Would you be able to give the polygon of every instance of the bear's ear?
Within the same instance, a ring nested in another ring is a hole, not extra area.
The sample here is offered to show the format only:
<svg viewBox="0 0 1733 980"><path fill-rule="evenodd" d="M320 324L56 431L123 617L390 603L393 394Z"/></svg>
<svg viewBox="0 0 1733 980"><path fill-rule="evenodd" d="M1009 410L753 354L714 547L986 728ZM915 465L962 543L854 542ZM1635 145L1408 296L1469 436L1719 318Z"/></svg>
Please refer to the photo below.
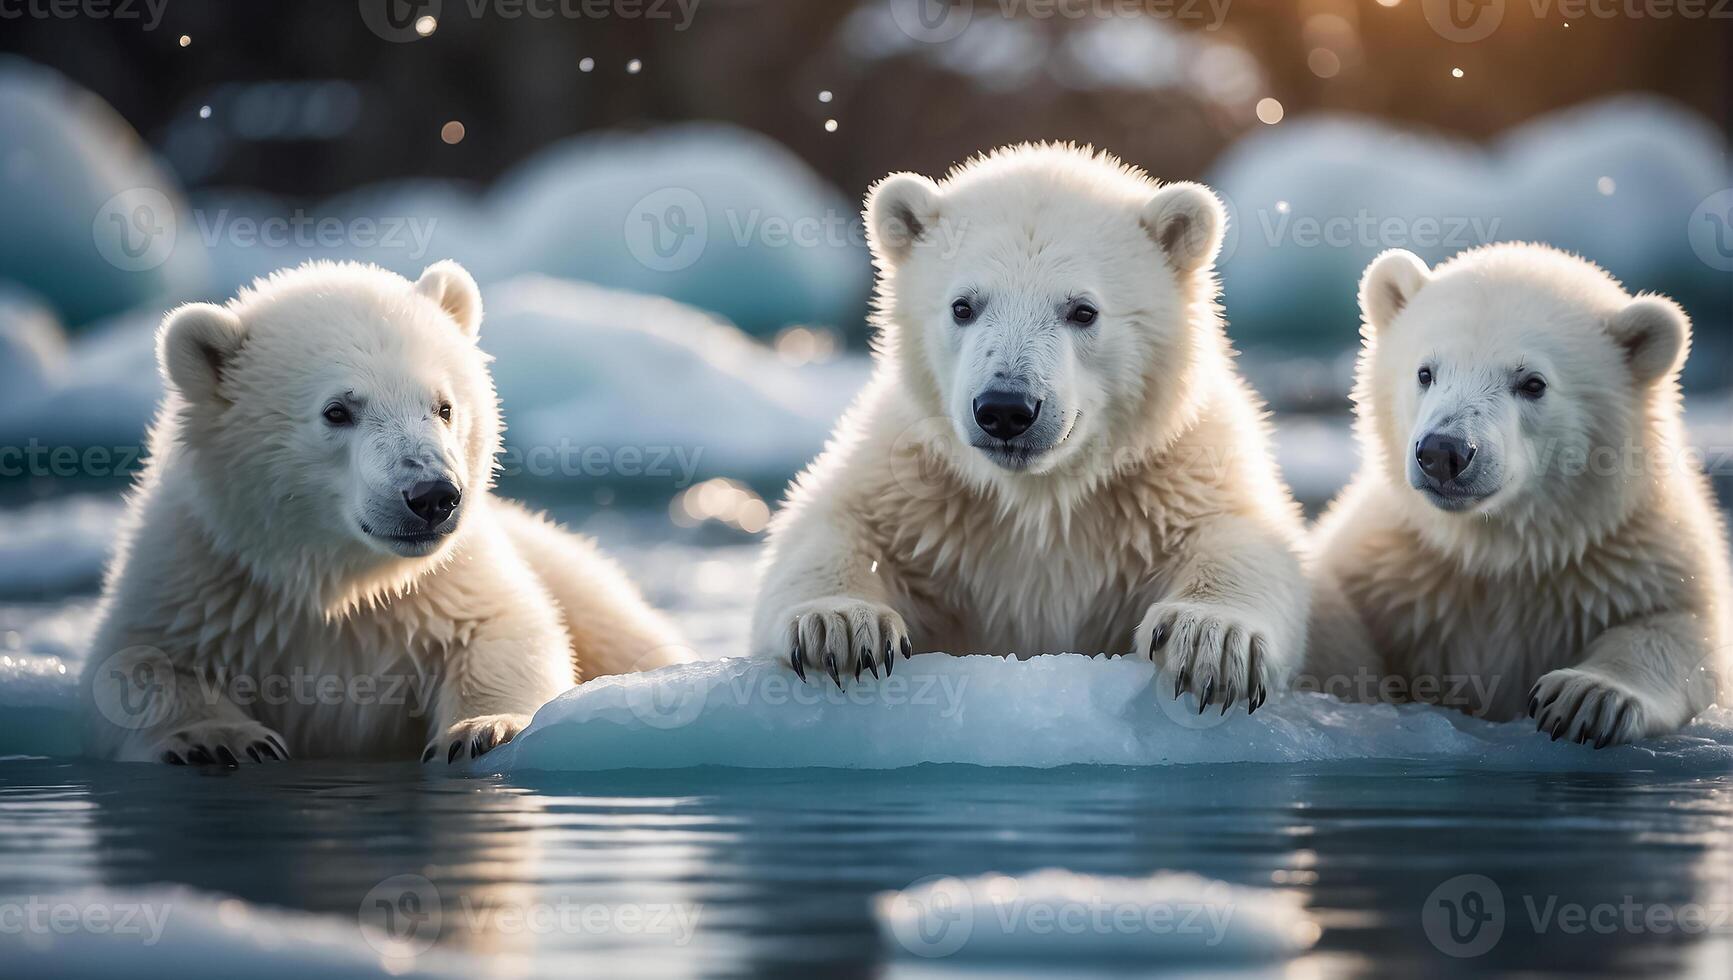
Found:
<svg viewBox="0 0 1733 980"><path fill-rule="evenodd" d="M205 303L194 303L181 306L167 314L159 331L157 343L159 367L164 379L190 401L203 404L222 400L219 390L222 373L245 341L245 328L239 317L226 307Z"/></svg>
<svg viewBox="0 0 1733 980"><path fill-rule="evenodd" d="M1377 256L1367 268L1360 283L1359 299L1363 320L1369 333L1385 328L1431 278L1430 271L1423 261L1411 252L1401 249L1390 249Z"/></svg>
<svg viewBox="0 0 1733 980"><path fill-rule="evenodd" d="M416 284L417 291L433 300L448 314L466 336L474 338L478 333L482 317L482 304L479 289L473 277L458 263L452 260L442 260L427 267Z"/></svg>
<svg viewBox="0 0 1733 980"><path fill-rule="evenodd" d="M932 231L939 220L941 193L936 184L928 178L912 173L894 173L879 181L868 191L865 210L865 217L870 249L881 266L893 266L905 259L920 238Z"/></svg>
<svg viewBox="0 0 1733 980"><path fill-rule="evenodd" d="M1690 324L1688 316L1678 304L1663 295L1640 295L1610 318L1607 325L1608 331L1624 350L1632 373L1640 383L1653 382L1674 374L1683 362L1690 341Z"/></svg>
<svg viewBox="0 0 1733 980"><path fill-rule="evenodd" d="M1194 182L1176 182L1162 186L1144 206L1140 218L1141 224L1163 253L1175 271L1184 274L1190 273L1212 262L1221 245L1226 228L1226 216L1220 201L1209 188Z"/></svg>

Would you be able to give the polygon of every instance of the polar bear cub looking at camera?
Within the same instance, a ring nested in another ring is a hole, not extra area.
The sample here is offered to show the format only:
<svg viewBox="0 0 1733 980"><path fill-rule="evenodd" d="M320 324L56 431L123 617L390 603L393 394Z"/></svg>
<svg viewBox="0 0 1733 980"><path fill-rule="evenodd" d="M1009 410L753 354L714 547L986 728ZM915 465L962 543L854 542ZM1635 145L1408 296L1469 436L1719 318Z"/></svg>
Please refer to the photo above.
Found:
<svg viewBox="0 0 1733 980"><path fill-rule="evenodd" d="M1200 708L1245 702L1249 711L1290 682L1303 659L1309 596L1296 551L1302 523L1268 451L1258 402L1235 371L1217 308L1213 262L1224 228L1224 211L1209 190L1191 182L1162 185L1107 155L1059 145L1024 145L972 160L939 183L910 173L888 176L869 192L865 215L878 276L876 374L819 459L800 477L774 522L752 634L755 652L836 681L893 668L893 654L915 649L1022 656L1061 651L1147 654L1165 666L1177 696L1192 691Z"/></svg>
<svg viewBox="0 0 1733 980"><path fill-rule="evenodd" d="M1497 720L1529 714L1544 732L1600 747L1675 730L1713 702L1728 670L1730 600L1726 541L1706 483L1685 449L1677 378L1690 342L1684 311L1663 296L1629 294L1597 266L1549 248L1514 244L1471 250L1431 271L1410 252L1389 251L1368 267L1360 290L1365 339L1355 394L1364 467L1321 523L1316 540L1323 567L1341 582L1392 674L1413 678L1479 678L1485 703L1459 705Z"/></svg>
<svg viewBox="0 0 1733 980"><path fill-rule="evenodd" d="M440 262L414 283L372 266L318 263L278 273L223 306L194 303L169 313L158 336L159 358L168 393L149 437L149 463L130 503L83 683L88 703L87 752L118 760L228 765L287 756L416 756L441 763L480 755L516 736L538 707L582 678L685 660L674 632L590 543L489 492L503 425L485 354L476 344L483 311L475 281L456 263Z"/></svg>

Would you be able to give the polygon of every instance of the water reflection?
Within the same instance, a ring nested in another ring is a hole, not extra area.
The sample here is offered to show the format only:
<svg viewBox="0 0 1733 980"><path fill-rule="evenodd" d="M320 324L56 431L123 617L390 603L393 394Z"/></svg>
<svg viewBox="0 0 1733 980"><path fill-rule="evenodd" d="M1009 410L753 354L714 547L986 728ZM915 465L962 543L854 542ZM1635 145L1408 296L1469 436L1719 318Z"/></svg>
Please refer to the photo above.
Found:
<svg viewBox="0 0 1733 980"><path fill-rule="evenodd" d="M0 767L0 893L29 893L93 883L128 888L166 881L356 922L388 881L387 900L407 912L437 907L436 928L397 937L480 954L529 974L595 969L678 976L767 975L926 976L956 965L889 956L867 913L871 895L937 874L1019 873L1046 867L1118 876L1177 870L1295 893L1325 929L1317 950L1280 970L1290 977L1539 970L1591 974L1654 972L1727 976L1733 964L1727 916L1733 894L1733 782L1727 779L1465 773L1421 766L1090 768L1036 772L937 766L887 772L722 770L535 775L483 780L430 775L413 766L296 764L212 776L186 770L12 761ZM1501 934L1485 950L1469 949L1468 928L1498 906ZM1695 907L1721 919L1717 930L1659 921Z"/></svg>

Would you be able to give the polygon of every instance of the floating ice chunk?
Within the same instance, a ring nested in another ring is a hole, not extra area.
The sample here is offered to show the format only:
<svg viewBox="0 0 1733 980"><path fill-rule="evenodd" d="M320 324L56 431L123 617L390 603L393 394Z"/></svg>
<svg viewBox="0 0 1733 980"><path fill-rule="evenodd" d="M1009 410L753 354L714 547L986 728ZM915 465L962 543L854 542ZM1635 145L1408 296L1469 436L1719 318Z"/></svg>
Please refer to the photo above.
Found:
<svg viewBox="0 0 1733 980"><path fill-rule="evenodd" d="M781 663L735 658L593 680L544 705L524 734L475 763L479 771L677 768L690 766L892 768L934 763L1037 767L1089 764L1140 766L1206 763L1311 763L1371 759L1441 759L1472 768L1575 771L1642 769L1725 772L1733 763L1733 711L1714 709L1676 735L1601 751L1536 735L1532 722L1488 723L1451 710L1421 705L1353 704L1315 693L1278 696L1251 717L1243 709L1199 714L1189 697L1176 702L1148 659L1053 655L1022 660L930 654L899 662L890 678L863 677L840 690L816 671L803 683Z"/></svg>
<svg viewBox="0 0 1733 980"><path fill-rule="evenodd" d="M1189 873L1161 873L1146 877L1107 877L1050 869L1016 876L938 877L873 897L873 912L888 947L896 954L961 961L1057 961L1070 965L1095 961L1140 962L1152 965L1264 962L1292 957L1313 947L1322 931L1294 894L1271 889L1237 886Z"/></svg>
<svg viewBox="0 0 1733 980"><path fill-rule="evenodd" d="M283 978L392 976L413 970L415 976L446 977L491 975L470 957L396 943L363 927L360 916L346 919L257 906L239 900L180 887L158 887L142 889L88 889L58 894L20 896L3 899L15 914L15 927L0 931L0 955L9 975L96 978L139 976Z"/></svg>

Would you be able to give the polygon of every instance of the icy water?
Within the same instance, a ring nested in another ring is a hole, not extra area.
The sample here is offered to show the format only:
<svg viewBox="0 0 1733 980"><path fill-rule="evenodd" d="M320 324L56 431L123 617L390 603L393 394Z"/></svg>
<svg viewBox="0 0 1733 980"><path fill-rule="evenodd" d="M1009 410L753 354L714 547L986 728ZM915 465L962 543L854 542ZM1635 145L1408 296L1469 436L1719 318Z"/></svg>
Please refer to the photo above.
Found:
<svg viewBox="0 0 1733 980"><path fill-rule="evenodd" d="M46 960L7 961L6 951L71 951L80 975L269 976L422 974L460 976L808 976L1081 975L1077 966L925 957L881 935L871 915L872 895L938 877L1057 868L1105 876L1181 871L1293 895L1322 930L1315 948L1285 962L1098 963L1100 976L1236 972L1301 977L1489 974L1729 977L1733 963L1733 774L1493 772L1432 762L1031 769L929 766L887 771L710 769L469 777L411 764L297 763L229 772L97 764L61 758L46 738L29 757L0 758L0 897L0 977L36 975ZM670 531L661 516L585 519L702 650L737 654L746 625L756 545L712 530ZM82 907L145 904L168 915L167 942L90 952L81 934L21 935L6 919L29 896L81 896ZM19 656L73 655L93 600L84 592L50 601L0 604L0 638ZM214 923L260 939L244 956L206 934ZM381 940L381 913L409 915L386 923L395 942Z"/></svg>

